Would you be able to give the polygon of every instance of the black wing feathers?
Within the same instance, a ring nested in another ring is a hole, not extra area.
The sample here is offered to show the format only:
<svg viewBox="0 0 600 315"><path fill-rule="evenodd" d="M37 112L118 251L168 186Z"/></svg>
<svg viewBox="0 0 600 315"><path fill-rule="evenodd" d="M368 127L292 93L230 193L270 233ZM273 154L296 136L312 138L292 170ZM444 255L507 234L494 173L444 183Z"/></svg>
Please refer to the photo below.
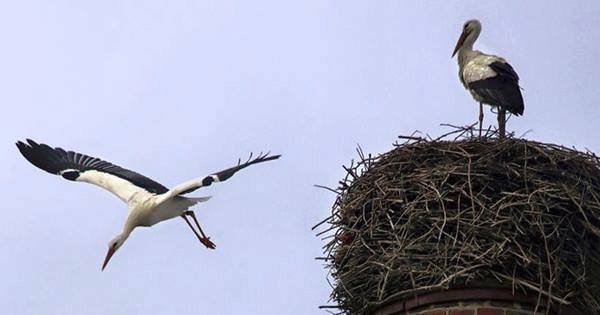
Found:
<svg viewBox="0 0 600 315"><path fill-rule="evenodd" d="M208 176L202 179L202 186L194 187L184 191L179 194L180 195L186 194L196 190L201 187L209 186L215 181L224 181L228 179L233 176L236 172L249 166L255 164L277 159L282 155L269 156L269 151L265 154L260 154L254 159L252 159L252 153L246 162L242 163L241 164L241 160L238 161L238 165L215 173Z"/></svg>
<svg viewBox="0 0 600 315"><path fill-rule="evenodd" d="M508 78L514 81L518 84L519 78L518 74L516 72L511 65L506 62L499 62L497 61L490 64L489 67L493 69L499 75L503 77Z"/></svg>
<svg viewBox="0 0 600 315"><path fill-rule="evenodd" d="M238 171L251 165L268 161L278 159L281 155L268 156L269 152L263 155L262 153L256 158L252 160L252 153L246 162L242 164L240 159L238 161L238 165L216 173L212 175L217 176L218 181L222 181L226 180L232 176Z"/></svg>
<svg viewBox="0 0 600 315"><path fill-rule="evenodd" d="M27 138L27 143L19 141L16 144L19 150L24 157L35 166L52 174L61 175L65 178L71 180L76 180L80 173L89 170L94 170L107 173L126 180L137 186L142 188L152 193L161 194L169 191L166 187L142 175L97 158L71 151L66 151L61 148L53 148L44 144L39 144ZM66 170L75 170L66 172Z"/></svg>
<svg viewBox="0 0 600 315"><path fill-rule="evenodd" d="M472 82L468 84L469 88L479 95L484 100L483 102L490 105L499 106L518 116L523 114L524 110L524 104L519 85L518 86L519 77L510 64L503 62L495 61L488 66L498 74L496 76L481 80Z"/></svg>

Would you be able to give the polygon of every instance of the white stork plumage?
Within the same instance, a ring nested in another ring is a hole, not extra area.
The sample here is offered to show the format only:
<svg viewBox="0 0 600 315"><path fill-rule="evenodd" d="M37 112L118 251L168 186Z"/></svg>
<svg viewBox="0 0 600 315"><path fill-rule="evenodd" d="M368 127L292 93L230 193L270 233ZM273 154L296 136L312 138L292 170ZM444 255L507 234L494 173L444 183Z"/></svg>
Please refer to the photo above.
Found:
<svg viewBox="0 0 600 315"><path fill-rule="evenodd" d="M481 135L483 116L483 104L487 104L498 108L498 115L499 133L500 137L504 137L505 131L506 111L518 116L523 114L524 108L523 99L518 82L519 77L512 67L504 58L492 55L488 55L473 49L473 44L477 39L481 31L481 23L477 20L473 19L465 22L462 33L453 52L452 58L458 51L459 78L466 89L470 92L474 99L480 103L479 126L480 137Z"/></svg>
<svg viewBox="0 0 600 315"><path fill-rule="evenodd" d="M19 140L16 144L22 155L35 166L52 174L60 175L67 180L90 183L105 189L117 196L128 205L128 211L122 232L110 241L108 245L108 251L102 266L103 271L113 255L123 244L135 228L139 226L151 226L159 222L178 217L183 218L197 237L206 247L214 250L215 246L203 232L193 211L188 209L197 203L207 201L210 197L193 198L181 196L203 187L209 186L214 182L225 181L238 171L253 164L279 159L280 155L259 154L256 158L252 159L252 153L245 163L238 161L238 165L210 175L193 179L169 189L147 177L97 158L59 148L53 148L45 144L39 144L27 138L26 143ZM200 233L198 234L188 219L188 216L192 218Z"/></svg>

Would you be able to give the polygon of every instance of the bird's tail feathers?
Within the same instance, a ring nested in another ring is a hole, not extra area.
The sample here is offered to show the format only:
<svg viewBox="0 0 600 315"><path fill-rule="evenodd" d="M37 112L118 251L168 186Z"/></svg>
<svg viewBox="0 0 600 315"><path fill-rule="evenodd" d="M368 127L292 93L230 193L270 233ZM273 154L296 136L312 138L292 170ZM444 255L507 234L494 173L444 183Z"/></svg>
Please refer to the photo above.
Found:
<svg viewBox="0 0 600 315"><path fill-rule="evenodd" d="M212 196L206 196L204 197L186 197L187 200L190 201L191 205L190 206L196 205L197 203L204 202L208 201Z"/></svg>

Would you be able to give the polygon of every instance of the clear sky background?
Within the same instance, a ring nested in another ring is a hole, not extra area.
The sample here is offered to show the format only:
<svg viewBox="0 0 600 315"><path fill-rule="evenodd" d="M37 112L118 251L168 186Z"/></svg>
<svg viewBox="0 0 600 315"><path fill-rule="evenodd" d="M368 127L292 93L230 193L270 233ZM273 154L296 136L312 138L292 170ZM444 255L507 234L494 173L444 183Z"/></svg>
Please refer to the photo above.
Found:
<svg viewBox="0 0 600 315"><path fill-rule="evenodd" d="M322 263L314 260L323 244L309 228L328 215L334 196L312 184L335 186L344 173L341 166L356 157L356 145L373 154L388 151L398 135L419 131L435 136L450 131L439 123L466 125L477 120L478 106L458 81L456 60L449 59L465 19L477 17L484 26L476 48L506 57L521 76L525 102L525 116L508 121L508 129L533 139L600 152L598 132L600 89L600 1L293 1L218 1L4 1L0 6L0 97L1 115L0 151L2 194L0 229L0 310L5 314L324 314L316 307L327 302L330 290ZM215 196L195 209L203 227L218 247L214 252L203 248L180 218L135 231L103 272L99 270L110 239L120 232L127 207L117 198L91 185L70 182L32 167L18 152L13 142L27 138L96 156L137 171L168 186L230 166L251 151L270 150L283 156L281 160L245 169L230 180L193 194ZM486 124L496 123L495 116L486 109Z"/></svg>

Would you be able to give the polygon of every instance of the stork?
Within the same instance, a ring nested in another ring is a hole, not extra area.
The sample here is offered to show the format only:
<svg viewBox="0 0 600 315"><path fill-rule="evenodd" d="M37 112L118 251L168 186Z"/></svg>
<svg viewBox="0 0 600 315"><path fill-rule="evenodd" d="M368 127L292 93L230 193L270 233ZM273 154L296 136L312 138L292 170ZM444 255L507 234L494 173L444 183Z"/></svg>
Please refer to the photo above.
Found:
<svg viewBox="0 0 600 315"><path fill-rule="evenodd" d="M105 189L114 194L128 205L128 212L121 232L108 243L108 251L102 265L103 271L114 254L124 243L135 228L140 226L147 227L163 221L178 217L182 217L201 243L209 249L214 249L215 245L204 233L194 213L189 208L200 202L206 202L210 197L191 198L182 196L203 187L209 186L214 182L225 181L240 170L251 165L277 159L280 155L259 154L256 158L252 159L252 155L242 164L240 159L236 166L206 176L193 179L185 182L170 189L151 179L135 172L97 158L71 151L66 151L59 147L53 148L45 144L39 144L27 138L26 142L17 141L16 145L23 156L36 167L53 174L59 175L68 180L89 183ZM193 227L188 217L192 219L197 228L198 232Z"/></svg>
<svg viewBox="0 0 600 315"><path fill-rule="evenodd" d="M503 58L498 56L485 54L479 51L473 49L473 44L477 39L481 31L481 24L478 20L475 19L465 22L462 33L456 44L452 57L458 52L459 78L463 85L480 104L479 123L479 136L481 137L482 124L483 120L483 104L487 104L498 108L498 129L500 137L504 137L505 133L506 111L518 116L523 114L524 108L523 99L518 82L519 77L510 64Z"/></svg>

